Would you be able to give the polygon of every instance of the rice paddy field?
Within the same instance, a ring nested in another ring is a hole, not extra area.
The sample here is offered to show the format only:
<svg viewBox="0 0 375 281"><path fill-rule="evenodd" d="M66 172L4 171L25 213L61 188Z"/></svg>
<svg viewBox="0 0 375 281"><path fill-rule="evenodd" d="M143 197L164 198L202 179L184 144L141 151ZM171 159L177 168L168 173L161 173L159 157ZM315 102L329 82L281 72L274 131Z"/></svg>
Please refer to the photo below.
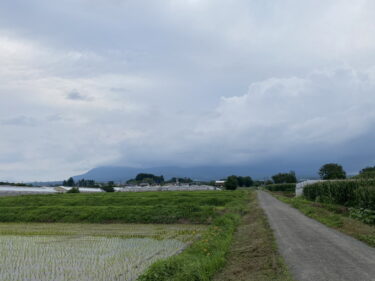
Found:
<svg viewBox="0 0 375 281"><path fill-rule="evenodd" d="M192 280L199 275L200 280L205 280L223 265L235 229L245 205L245 192L205 191L193 192L161 192L74 194L30 195L0 198L0 280L13 281L57 281L88 280L92 281L133 280Z"/></svg>
<svg viewBox="0 0 375 281"><path fill-rule="evenodd" d="M136 280L139 275L152 264L157 261L179 253L187 246L200 236L207 226L195 225L129 225L123 224L119 225L61 224L0 224L0 254L1 258L0 280L15 281L76 280L98 281L105 280Z"/></svg>

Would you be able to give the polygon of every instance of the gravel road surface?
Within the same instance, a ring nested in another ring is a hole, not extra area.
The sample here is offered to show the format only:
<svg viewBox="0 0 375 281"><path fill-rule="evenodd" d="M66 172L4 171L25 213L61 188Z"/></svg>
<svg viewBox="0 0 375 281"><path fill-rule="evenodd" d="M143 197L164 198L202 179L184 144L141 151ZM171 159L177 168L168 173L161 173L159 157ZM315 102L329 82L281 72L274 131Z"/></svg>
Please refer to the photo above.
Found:
<svg viewBox="0 0 375 281"><path fill-rule="evenodd" d="M375 249L353 238L327 227L320 223L307 217L297 210L281 202L265 192L259 190L258 195L260 204L267 214L270 224L275 233L280 252L285 259L293 275L297 281L375 281Z"/></svg>

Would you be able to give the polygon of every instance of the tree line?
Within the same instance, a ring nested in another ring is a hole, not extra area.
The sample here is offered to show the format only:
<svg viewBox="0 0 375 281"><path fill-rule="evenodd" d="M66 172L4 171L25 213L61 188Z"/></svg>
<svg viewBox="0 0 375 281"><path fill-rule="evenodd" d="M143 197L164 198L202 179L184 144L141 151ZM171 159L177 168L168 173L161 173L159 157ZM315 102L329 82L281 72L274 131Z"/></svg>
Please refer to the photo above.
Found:
<svg viewBox="0 0 375 281"><path fill-rule="evenodd" d="M287 173L278 173L272 176L271 179L262 181L256 180L254 181L251 176L241 176L233 175L229 176L225 179L224 188L228 190L234 190L240 187L248 187L273 184L293 184L297 183L297 177L295 171L291 171ZM132 184L137 185L141 184L158 185L162 185L170 183L177 183L190 184L194 182L191 178L183 177L174 177L169 180L165 180L163 175L157 176L153 174L143 173L139 173L136 177L127 181L127 184ZM329 163L322 165L318 172L320 178L324 180L345 179L347 178L347 174L341 165L336 163ZM81 179L76 182L71 176L69 179L63 181L63 186L76 187L97 187L107 191L108 190L112 191L115 184L112 180L104 184L95 182L94 180L89 180ZM375 178L375 166L369 166L361 170L358 175L352 178ZM214 181L204 183L210 185L215 185ZM6 183L0 183L1 185Z"/></svg>

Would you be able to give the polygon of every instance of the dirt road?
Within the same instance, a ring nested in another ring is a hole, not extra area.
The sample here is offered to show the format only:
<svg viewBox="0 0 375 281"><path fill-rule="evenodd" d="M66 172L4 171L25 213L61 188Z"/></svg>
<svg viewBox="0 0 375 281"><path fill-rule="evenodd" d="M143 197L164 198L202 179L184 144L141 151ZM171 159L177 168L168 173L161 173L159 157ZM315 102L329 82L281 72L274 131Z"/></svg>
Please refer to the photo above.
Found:
<svg viewBox="0 0 375 281"><path fill-rule="evenodd" d="M265 192L259 191L258 196L260 203L267 215L271 226L275 233L279 249L290 269L293 275L297 281L375 281L375 249L353 238L325 226L318 222L307 217L295 209L281 202Z"/></svg>

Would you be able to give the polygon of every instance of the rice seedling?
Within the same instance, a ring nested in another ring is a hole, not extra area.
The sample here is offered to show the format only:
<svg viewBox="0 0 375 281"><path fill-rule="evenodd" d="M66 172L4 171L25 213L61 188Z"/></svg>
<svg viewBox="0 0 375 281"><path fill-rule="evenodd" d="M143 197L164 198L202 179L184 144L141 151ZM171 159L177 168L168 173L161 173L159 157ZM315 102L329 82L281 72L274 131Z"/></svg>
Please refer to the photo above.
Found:
<svg viewBox="0 0 375 281"><path fill-rule="evenodd" d="M15 281L66 281L70 280L95 281L134 280L148 267L156 261L173 255L181 251L187 244L175 239L158 240L147 238L133 238L127 239L87 236L83 237L77 236L13 236L1 235L0 240L0 253L1 259L0 280Z"/></svg>

